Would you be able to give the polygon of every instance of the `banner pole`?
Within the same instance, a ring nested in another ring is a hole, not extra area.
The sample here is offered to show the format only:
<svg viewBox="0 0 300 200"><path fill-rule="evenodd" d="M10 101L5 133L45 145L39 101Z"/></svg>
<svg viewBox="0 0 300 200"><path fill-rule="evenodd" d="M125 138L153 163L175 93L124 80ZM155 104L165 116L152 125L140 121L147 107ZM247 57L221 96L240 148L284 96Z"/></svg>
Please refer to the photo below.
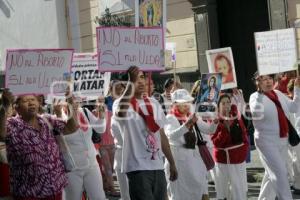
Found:
<svg viewBox="0 0 300 200"><path fill-rule="evenodd" d="M139 27L139 0L135 0L135 27Z"/></svg>

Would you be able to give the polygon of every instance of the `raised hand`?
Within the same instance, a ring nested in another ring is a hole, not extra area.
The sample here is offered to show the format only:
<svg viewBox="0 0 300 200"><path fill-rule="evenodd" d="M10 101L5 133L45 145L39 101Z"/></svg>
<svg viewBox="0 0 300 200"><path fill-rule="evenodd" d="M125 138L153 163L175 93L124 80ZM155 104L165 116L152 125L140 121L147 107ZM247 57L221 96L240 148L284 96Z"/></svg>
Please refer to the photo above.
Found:
<svg viewBox="0 0 300 200"><path fill-rule="evenodd" d="M14 96L12 94L9 90L10 89L4 89L3 93L2 94L1 103L0 103L6 111L8 109L10 105L12 105L14 100Z"/></svg>
<svg viewBox="0 0 300 200"><path fill-rule="evenodd" d="M129 68L127 72L128 72L129 81L134 82L132 83L136 82L136 81L138 77L139 71L140 71L138 67L134 66L133 66Z"/></svg>

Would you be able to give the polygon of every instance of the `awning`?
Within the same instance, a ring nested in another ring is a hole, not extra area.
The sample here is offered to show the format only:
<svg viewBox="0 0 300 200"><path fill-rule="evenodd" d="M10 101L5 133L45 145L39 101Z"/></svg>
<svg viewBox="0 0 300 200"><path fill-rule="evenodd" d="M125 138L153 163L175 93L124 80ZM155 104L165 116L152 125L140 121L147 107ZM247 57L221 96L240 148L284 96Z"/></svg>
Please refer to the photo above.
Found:
<svg viewBox="0 0 300 200"><path fill-rule="evenodd" d="M183 67L179 68L176 68L176 74L179 73L191 73L199 71L198 68L199 67ZM175 70L175 69L172 68L172 69L162 72L159 74L164 75L173 74Z"/></svg>

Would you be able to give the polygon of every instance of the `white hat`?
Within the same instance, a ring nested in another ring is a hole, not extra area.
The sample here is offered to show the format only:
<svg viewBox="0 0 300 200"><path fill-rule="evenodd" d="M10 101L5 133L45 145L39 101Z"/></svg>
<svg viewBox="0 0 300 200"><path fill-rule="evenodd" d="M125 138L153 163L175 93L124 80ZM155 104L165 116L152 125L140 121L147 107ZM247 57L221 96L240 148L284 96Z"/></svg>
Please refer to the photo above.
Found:
<svg viewBox="0 0 300 200"><path fill-rule="evenodd" d="M172 103L183 103L192 102L194 99L186 89L179 89L175 90L172 94L171 92L171 97Z"/></svg>

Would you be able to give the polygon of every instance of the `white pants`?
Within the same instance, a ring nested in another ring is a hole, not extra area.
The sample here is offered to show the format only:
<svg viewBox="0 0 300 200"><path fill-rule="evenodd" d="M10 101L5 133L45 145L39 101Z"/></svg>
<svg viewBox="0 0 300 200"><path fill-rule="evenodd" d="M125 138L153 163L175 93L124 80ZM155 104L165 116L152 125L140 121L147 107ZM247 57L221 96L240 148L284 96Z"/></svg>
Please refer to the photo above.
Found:
<svg viewBox="0 0 300 200"><path fill-rule="evenodd" d="M99 166L95 165L85 169L75 170L71 172L67 173L68 180L68 184L66 188L65 189L65 200L81 200L83 191L86 191L89 200L104 200L106 199L105 194L103 188L103 184L102 177L101 175Z"/></svg>
<svg viewBox="0 0 300 200"><path fill-rule="evenodd" d="M247 199L247 182L246 165L244 161L243 163L239 164L228 164L216 163L215 170L216 168L215 186L216 184L217 199L222 199L226 198L229 199L228 189L228 185L230 185L231 191L231 196L233 200L238 200Z"/></svg>
<svg viewBox="0 0 300 200"><path fill-rule="evenodd" d="M130 200L129 189L127 177L125 173L122 173L120 169L115 169L115 170L119 184L120 188L121 198L123 200Z"/></svg>
<svg viewBox="0 0 300 200"><path fill-rule="evenodd" d="M260 194L258 200L274 200L277 195L279 200L293 200L288 179L288 174L286 161L288 154L287 142L280 144L263 142L259 141L259 142L255 141L256 145L262 164L265 169L265 174L261 185Z"/></svg>
<svg viewBox="0 0 300 200"><path fill-rule="evenodd" d="M122 149L118 148L117 148L115 152L114 161L114 169L116 173L118 182L119 182L121 197L122 200L130 200L129 189L128 181L127 176L126 174L121 172L122 154Z"/></svg>
<svg viewBox="0 0 300 200"><path fill-rule="evenodd" d="M292 163L294 179L293 181L294 181L293 185L296 189L300 189L300 144L296 145L298 146L292 147L291 146L292 159Z"/></svg>

